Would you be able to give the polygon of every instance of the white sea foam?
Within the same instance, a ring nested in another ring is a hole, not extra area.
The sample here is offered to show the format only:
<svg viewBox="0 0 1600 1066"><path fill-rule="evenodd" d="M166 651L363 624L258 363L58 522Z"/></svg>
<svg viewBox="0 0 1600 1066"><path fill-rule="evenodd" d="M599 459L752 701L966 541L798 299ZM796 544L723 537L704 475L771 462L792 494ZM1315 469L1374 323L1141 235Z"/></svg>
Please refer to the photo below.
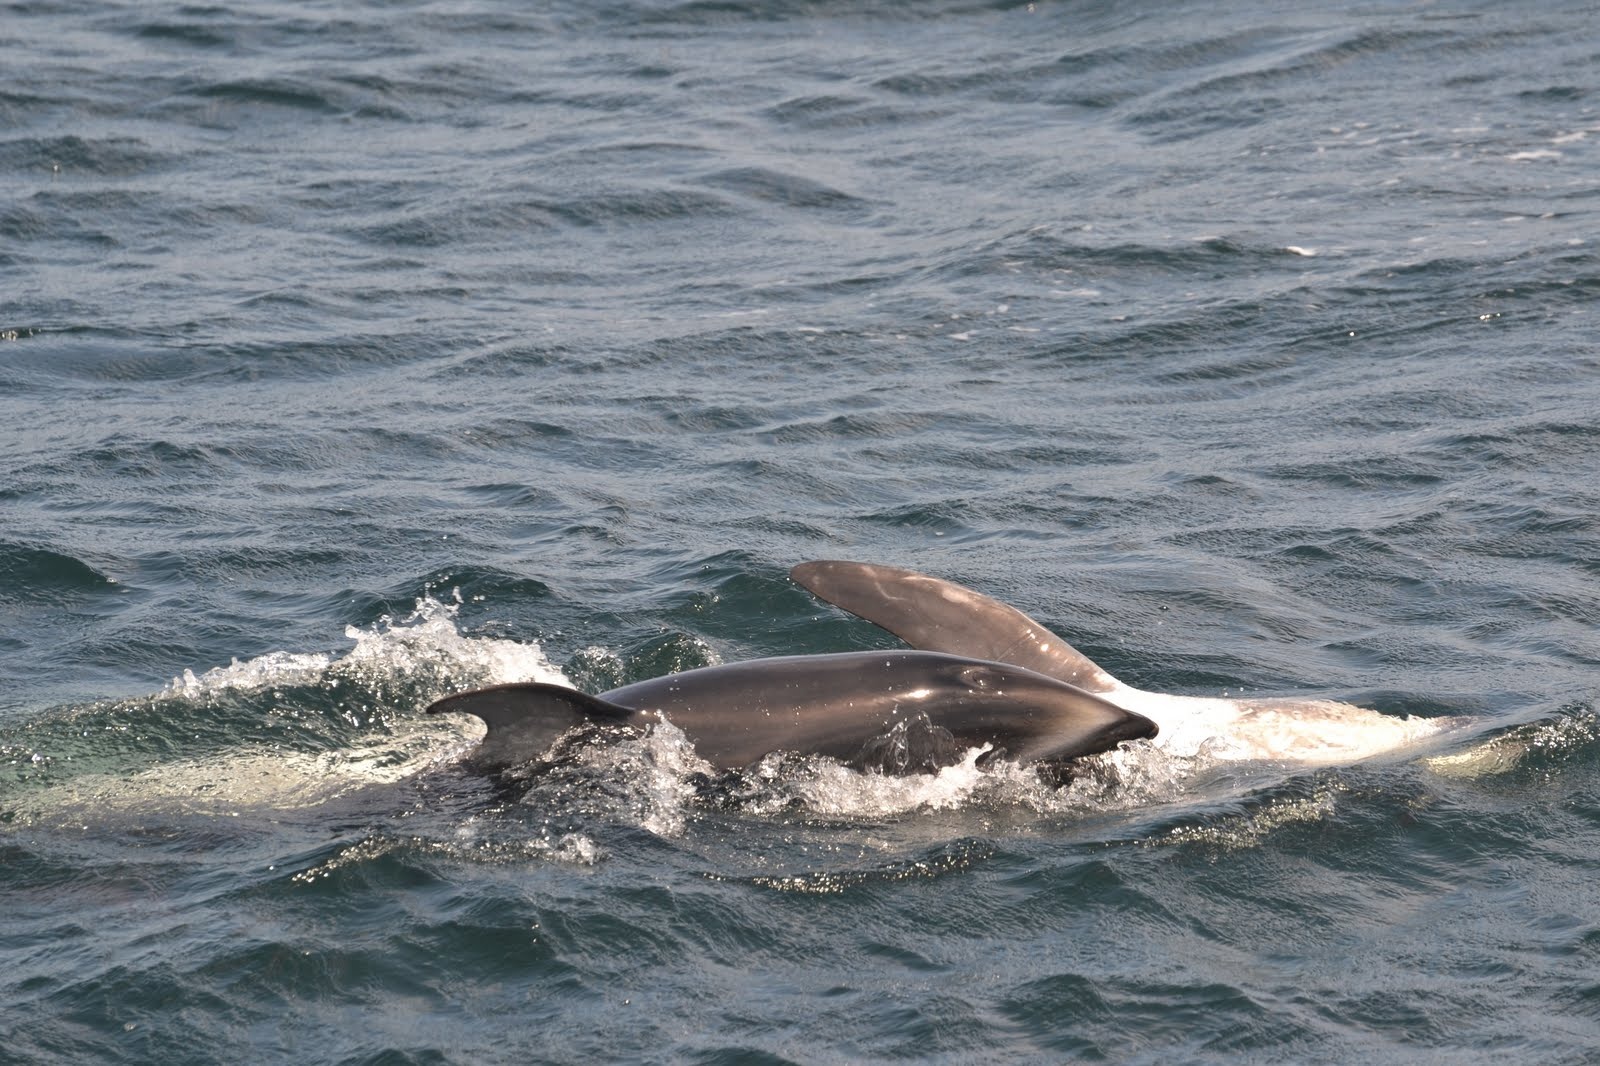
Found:
<svg viewBox="0 0 1600 1066"><path fill-rule="evenodd" d="M183 701L201 701L221 695L306 688L361 692L360 713L346 709L343 717L360 731L318 752L257 740L227 752L154 762L146 768L114 773L84 772L60 778L12 798L8 812L18 822L54 821L64 824L132 814L236 814L249 810L284 810L316 806L370 786L395 783L439 765L456 761L483 738L482 722L461 716L421 717L413 706L392 705L393 682L421 681L406 691L460 688L527 681L570 684L536 643L463 635L458 628L459 596L449 603L426 595L400 620L385 616L369 627L348 627L345 634L355 645L343 655L277 651L196 674L191 670L169 683L155 699L163 714L177 712ZM315 715L301 714L290 696L273 712L310 723ZM37 760L70 772L70 763L56 764L44 739Z"/></svg>
<svg viewBox="0 0 1600 1066"><path fill-rule="evenodd" d="M565 676L543 653L538 643L462 635L456 624L461 602L458 592L450 603L427 596L417 599L412 613L397 621L386 614L370 627L347 626L344 635L356 645L343 655L275 651L246 661L234 660L227 666L211 668L198 676L190 669L168 683L161 696L194 698L226 691L252 691L268 688L321 683L333 672L366 671L398 677L424 671L448 670L483 685L528 682L569 684Z"/></svg>
<svg viewBox="0 0 1600 1066"><path fill-rule="evenodd" d="M695 792L692 775L716 772L695 751L687 736L669 723L661 723L638 737L586 747L579 754L574 767L616 784L612 813L660 837L681 836Z"/></svg>
<svg viewBox="0 0 1600 1066"><path fill-rule="evenodd" d="M969 750L961 762L941 769L936 773L899 776L859 772L824 758L797 759L780 755L769 756L753 769L752 776L770 788L774 807L798 799L809 809L823 815L850 817L876 817L901 814L918 809L939 810L963 806L984 787L989 776L975 764L988 748Z"/></svg>
<svg viewBox="0 0 1600 1066"><path fill-rule="evenodd" d="M311 683L321 678L334 660L333 656L321 653L293 653L276 651L245 661L234 659L228 666L212 668L197 676L190 668L170 682L159 695L191 698L228 690L254 690L277 685Z"/></svg>

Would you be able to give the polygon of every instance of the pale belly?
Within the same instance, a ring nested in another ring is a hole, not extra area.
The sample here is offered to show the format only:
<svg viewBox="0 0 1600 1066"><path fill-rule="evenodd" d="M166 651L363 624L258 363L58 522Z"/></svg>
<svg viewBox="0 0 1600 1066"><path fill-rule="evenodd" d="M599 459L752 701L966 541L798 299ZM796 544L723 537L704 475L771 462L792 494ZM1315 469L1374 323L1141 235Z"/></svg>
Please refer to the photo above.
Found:
<svg viewBox="0 0 1600 1066"><path fill-rule="evenodd" d="M1409 748L1462 724L1459 718L1396 717L1337 701L1179 696L1147 692L1122 685L1102 694L1111 702L1156 721L1161 733L1149 743L1177 757L1203 756L1222 761L1276 761L1312 765L1349 763Z"/></svg>

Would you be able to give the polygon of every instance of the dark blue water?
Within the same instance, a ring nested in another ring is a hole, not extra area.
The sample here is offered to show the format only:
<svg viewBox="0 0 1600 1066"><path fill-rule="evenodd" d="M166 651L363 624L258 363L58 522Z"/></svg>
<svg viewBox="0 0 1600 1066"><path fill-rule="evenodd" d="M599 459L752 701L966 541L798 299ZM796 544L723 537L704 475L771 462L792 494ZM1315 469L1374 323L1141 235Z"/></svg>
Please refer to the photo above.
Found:
<svg viewBox="0 0 1600 1066"><path fill-rule="evenodd" d="M1600 21L1590 4L653 3L152 3L42 0L0 6L0 1057L16 1062L321 1063L976 1061L1578 1063L1600 1056L1600 342ZM592 690L715 661L894 644L787 582L789 565L837 556L936 572L1020 605L1131 684L1163 692L1339 698L1393 714L1474 715L1480 726L1444 753L1313 769L1140 762L1054 792L1021 771L878 780L810 759L777 760L739 804L698 791L694 752L671 731L593 751L515 799L451 767L476 734L420 710L443 694L488 681L565 678Z"/></svg>

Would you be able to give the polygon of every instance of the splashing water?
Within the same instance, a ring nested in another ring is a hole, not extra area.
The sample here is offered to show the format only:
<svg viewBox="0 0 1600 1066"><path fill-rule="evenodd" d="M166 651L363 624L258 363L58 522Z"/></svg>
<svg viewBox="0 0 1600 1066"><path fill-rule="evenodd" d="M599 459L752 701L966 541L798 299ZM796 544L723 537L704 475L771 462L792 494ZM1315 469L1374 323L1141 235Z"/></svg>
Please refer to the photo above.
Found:
<svg viewBox="0 0 1600 1066"><path fill-rule="evenodd" d="M447 600L422 596L409 615L345 629L354 646L343 654L277 651L196 674L187 670L150 699L70 711L29 738L38 787L6 802L11 821L86 820L99 811L170 811L193 815L310 808L374 785L393 784L458 759L481 740L482 724L471 718L425 719L418 710L441 695L471 687L522 682L573 684L535 642L463 635L458 625L460 593ZM1032 770L1001 759L978 766L987 749L973 749L958 763L931 774L895 776L858 772L830 759L776 752L739 776L737 809L760 819L798 808L823 818L876 819L976 808L1071 818L1193 801L1198 794L1237 793L1268 783L1264 776L1213 781L1221 764L1204 749L1180 755L1143 742L1084 760L1071 783L1057 789ZM534 785L524 802L545 805L557 815L625 823L665 838L682 837L696 813L706 811L705 782L718 776L677 728L665 723L641 735L583 748L566 778ZM1591 720L1582 718L1557 736L1549 726L1517 733L1457 755L1436 756L1426 764L1438 774L1503 772L1537 748L1594 734ZM111 772L96 770L81 756L72 772L62 770L95 732L126 738L129 718L148 713L160 717L148 730L172 738L140 762L113 759ZM573 663L578 672L623 674L628 664L605 648L588 648ZM563 846L553 839L539 845L539 854L567 861L596 861L599 853ZM1327 802L1296 806L1289 819L1327 815ZM66 755L56 766L52 744ZM1268 815L1254 829L1276 824Z"/></svg>
<svg viewBox="0 0 1600 1066"><path fill-rule="evenodd" d="M0 743L0 751L21 751L27 759L15 776L22 788L4 798L0 813L15 824L82 823L130 816L221 815L312 807L372 785L391 784L457 759L481 740L483 726L475 721L422 718L417 712L435 697L466 687L523 681L568 684L537 643L465 636L457 627L460 597L449 603L425 596L400 620L385 615L369 628L346 628L354 647L343 655L278 651L195 674L187 670L152 697L62 709L25 726L25 744Z"/></svg>
<svg viewBox="0 0 1600 1066"><path fill-rule="evenodd" d="M398 621L386 614L369 628L348 626L344 633L356 646L340 658L324 653L273 652L242 662L236 659L227 666L212 668L198 676L188 669L169 683L159 696L196 699L227 691L254 691L269 688L327 683L331 675L392 679L412 676L435 677L456 687L526 682L570 684L566 676L545 657L538 643L462 635L456 623L461 604L460 590L453 590L453 602L443 602L427 595L417 600L411 613Z"/></svg>

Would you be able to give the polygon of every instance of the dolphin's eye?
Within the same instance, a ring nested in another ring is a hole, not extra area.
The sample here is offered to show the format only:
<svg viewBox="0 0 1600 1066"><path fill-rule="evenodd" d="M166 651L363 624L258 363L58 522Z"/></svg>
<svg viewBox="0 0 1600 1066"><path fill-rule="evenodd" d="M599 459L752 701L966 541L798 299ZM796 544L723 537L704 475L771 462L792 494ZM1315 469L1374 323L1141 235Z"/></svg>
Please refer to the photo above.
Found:
<svg viewBox="0 0 1600 1066"><path fill-rule="evenodd" d="M977 689L989 689L994 683L993 671L983 667L972 666L967 668L963 672L963 680L969 687Z"/></svg>

